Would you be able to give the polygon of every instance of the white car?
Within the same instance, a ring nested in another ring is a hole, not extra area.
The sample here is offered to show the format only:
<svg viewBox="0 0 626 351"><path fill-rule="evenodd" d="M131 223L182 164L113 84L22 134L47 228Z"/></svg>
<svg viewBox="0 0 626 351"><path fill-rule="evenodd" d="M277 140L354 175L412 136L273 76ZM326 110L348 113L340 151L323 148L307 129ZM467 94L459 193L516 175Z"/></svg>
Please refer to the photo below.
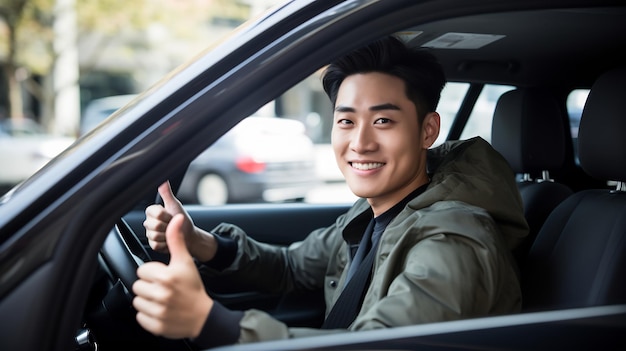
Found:
<svg viewBox="0 0 626 351"><path fill-rule="evenodd" d="M305 133L305 127L302 122L291 119L272 117L251 116L243 120L214 144L203 152L190 163L177 195L184 203L197 203L205 205L221 205L227 203L299 201L305 199L309 191L319 184L316 174L316 157L313 142Z"/></svg>
<svg viewBox="0 0 626 351"><path fill-rule="evenodd" d="M276 117L265 109L261 109L252 116L244 120L201 154L190 164L177 194L180 200L187 204L220 205L227 203L301 201L307 196L308 192L320 183L316 174L316 157L313 142L305 133L305 125L297 120ZM135 99L137 95L129 94L105 97L92 100L86 107L81 124L81 135L90 131L109 116Z"/></svg>
<svg viewBox="0 0 626 351"><path fill-rule="evenodd" d="M11 187L21 182L36 172L54 157L73 143L75 139L71 137L55 136L44 132L40 126L34 121L30 119L5 119L0 122L0 164L5 165L0 168L0 184L3 187Z"/></svg>

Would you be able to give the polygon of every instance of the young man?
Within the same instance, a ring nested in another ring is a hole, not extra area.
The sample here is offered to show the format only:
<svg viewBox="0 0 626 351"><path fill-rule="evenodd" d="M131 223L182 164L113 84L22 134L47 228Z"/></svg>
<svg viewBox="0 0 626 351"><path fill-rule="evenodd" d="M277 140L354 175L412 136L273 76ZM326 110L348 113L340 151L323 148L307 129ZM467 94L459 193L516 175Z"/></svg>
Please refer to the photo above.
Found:
<svg viewBox="0 0 626 351"><path fill-rule="evenodd" d="M527 227L513 174L505 160L480 138L451 143L429 150L439 134L440 118L435 111L445 79L441 67L427 52L410 50L398 39L389 36L333 62L324 74L323 85L334 106L332 141L337 163L352 191L361 199L332 225L312 232L304 241L282 248L255 242L235 225L223 224L209 232L196 227L166 182L159 189L165 206L155 205L146 208L146 234L153 249L171 254L169 265L151 261L138 269L139 280L133 285L138 323L150 332L172 338L190 338L203 347L294 337L349 330L364 330L516 312L521 304L519 283L510 251L526 234ZM193 258L203 263L212 275L240 279L259 290L280 291L324 288L328 316L321 329L291 328L260 310L230 311L207 295Z"/></svg>

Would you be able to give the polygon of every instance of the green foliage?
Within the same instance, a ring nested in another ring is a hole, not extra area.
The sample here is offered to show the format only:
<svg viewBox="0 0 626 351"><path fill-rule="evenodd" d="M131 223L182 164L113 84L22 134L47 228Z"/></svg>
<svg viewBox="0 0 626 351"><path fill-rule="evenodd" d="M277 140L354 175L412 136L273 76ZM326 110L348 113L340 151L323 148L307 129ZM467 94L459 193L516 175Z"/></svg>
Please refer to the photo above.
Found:
<svg viewBox="0 0 626 351"><path fill-rule="evenodd" d="M20 72L22 79L27 79L31 91L41 91L42 87L33 87L37 82L29 77L50 75L55 60L53 46L55 33L53 29L55 14L62 9L58 5L67 2L75 8L78 41L92 44L88 52L80 51L81 63L80 72L88 72L95 68L104 56L104 51L112 47L114 57L131 59L141 51L152 50L159 45L168 46L166 42L185 43L194 43L177 49L182 52L191 51L190 56L195 53L194 46L203 46L221 36L224 32L207 29L216 23L240 23L249 17L249 7L238 1L229 0L59 0L0 0L0 66L6 70L5 78ZM9 89L13 89L15 100L18 89L14 81ZM12 94L0 88L0 94ZM19 101L13 100L14 105L22 105ZM7 99L0 96L0 101Z"/></svg>
<svg viewBox="0 0 626 351"><path fill-rule="evenodd" d="M117 38L143 32L151 25L159 24L169 29L172 35L183 40L197 36L199 27L209 25L214 18L227 19L235 23L244 21L249 15L249 7L236 1L228 0L181 1L169 0L75 0L78 31L79 35L87 35L97 33L101 36ZM6 60L11 31L15 36L14 46L16 50L15 64L37 74L46 74L51 67L52 61L53 22L54 18L55 0L0 0L0 61Z"/></svg>
<svg viewBox="0 0 626 351"><path fill-rule="evenodd" d="M76 6L78 17L78 25L81 31L92 32L100 32L104 34L114 34L125 28L132 28L141 29L146 27L153 21L158 21L163 14L159 1L143 0L82 0L77 2Z"/></svg>

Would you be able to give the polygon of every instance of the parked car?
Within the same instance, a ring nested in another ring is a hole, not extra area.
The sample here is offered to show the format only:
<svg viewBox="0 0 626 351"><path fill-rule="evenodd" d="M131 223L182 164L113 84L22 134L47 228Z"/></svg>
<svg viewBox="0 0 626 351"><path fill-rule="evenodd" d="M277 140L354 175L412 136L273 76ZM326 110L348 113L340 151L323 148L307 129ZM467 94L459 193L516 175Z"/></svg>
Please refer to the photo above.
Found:
<svg viewBox="0 0 626 351"><path fill-rule="evenodd" d="M316 173L314 142L305 134L305 128L302 122L283 118L252 116L243 120L190 163L177 194L181 201L206 205L219 205L227 203L302 201L310 190L319 183Z"/></svg>
<svg viewBox="0 0 626 351"><path fill-rule="evenodd" d="M135 94L124 94L122 95L117 95L98 98L92 100L86 105L81 117L80 129L79 134L83 135L94 128L105 119L121 108L128 104L138 96Z"/></svg>
<svg viewBox="0 0 626 351"><path fill-rule="evenodd" d="M0 164L4 165L0 169L0 190L2 193L12 187L25 180L33 174L59 153L65 149L76 140L71 137L55 136L51 134L45 133L41 126L31 119L25 118L19 119L6 119L0 120Z"/></svg>
<svg viewBox="0 0 626 351"><path fill-rule="evenodd" d="M227 203L300 201L304 199L312 188L320 183L316 175L315 152L313 142L305 133L305 127L302 122L291 119L263 116L254 114L233 128L190 163L177 195L181 201L189 204L220 205ZM94 99L86 107L81 128L82 134L87 133L109 116L137 97L130 94Z"/></svg>
<svg viewBox="0 0 626 351"><path fill-rule="evenodd" d="M448 140L459 139L485 85L505 85L515 87L509 100L519 104L502 110L499 99L493 116L510 128L503 134L494 122L492 142L506 141L537 151L531 161L554 155L559 162L550 162L549 179L530 184L563 184L574 191L549 214L527 254L520 258L524 309L518 313L364 331L222 347L217 350L485 350L626 349L626 185L626 149L624 107L626 92L626 7L623 2L603 0L507 1L479 0L405 1L332 0L287 2L248 23L214 47L166 77L128 106L79 140L0 201L0 350L140 349L161 350L195 350L190 340L171 340L155 337L141 329L135 321L129 290L139 263L156 258L147 248L142 229L142 201L154 201L157 186L169 178L177 188L181 177L194 159L247 116L335 58L384 35L395 33L414 47L427 47L442 62L449 82L468 85L446 135ZM187 205L196 225L209 230L222 221L237 224L258 241L286 245L301 239L313 229L327 226L351 204L271 204L208 206ZM214 298L231 309L261 308L291 326L319 326L325 310L319 293L282 295L245 290L235 282L206 281L206 288ZM578 132L580 164L576 163L567 123L566 98L574 89L590 89ZM517 98L528 89L549 103L536 105ZM512 153L524 162L527 155ZM538 123L528 127L527 119Z"/></svg>

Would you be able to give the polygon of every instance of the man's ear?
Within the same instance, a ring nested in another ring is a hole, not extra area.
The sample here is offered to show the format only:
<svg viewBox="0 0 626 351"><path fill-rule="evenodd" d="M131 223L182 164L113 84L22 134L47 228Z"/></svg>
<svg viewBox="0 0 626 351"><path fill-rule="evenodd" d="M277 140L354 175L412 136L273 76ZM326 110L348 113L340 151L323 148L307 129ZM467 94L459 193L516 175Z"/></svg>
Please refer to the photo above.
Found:
<svg viewBox="0 0 626 351"><path fill-rule="evenodd" d="M440 115L436 112L429 112L425 117L422 124L422 148L426 149L430 148L438 138L440 130Z"/></svg>

